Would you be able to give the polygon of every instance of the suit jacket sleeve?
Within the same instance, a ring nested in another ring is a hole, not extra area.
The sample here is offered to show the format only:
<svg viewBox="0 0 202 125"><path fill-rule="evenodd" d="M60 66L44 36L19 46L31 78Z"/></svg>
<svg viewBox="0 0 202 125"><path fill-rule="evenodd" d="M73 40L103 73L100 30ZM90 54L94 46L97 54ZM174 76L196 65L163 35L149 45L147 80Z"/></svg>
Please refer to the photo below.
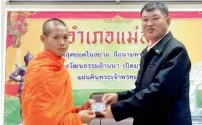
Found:
<svg viewBox="0 0 202 125"><path fill-rule="evenodd" d="M128 89L128 91L118 92L117 91L118 97L118 101L124 100L129 98L133 96L136 92L136 88L129 91Z"/></svg>
<svg viewBox="0 0 202 125"><path fill-rule="evenodd" d="M138 112L141 112L146 109L151 108L155 108L151 106L153 106L166 104L176 93L178 90L182 85L185 79L186 75L189 75L190 67L190 63L189 58L186 51L183 47L175 47L166 57L164 62L161 66L151 83L149 87L142 90L136 93L132 96L126 100L122 100L116 103L111 105L111 109L115 120L118 121L125 119L129 117L134 117L132 116L138 115Z"/></svg>

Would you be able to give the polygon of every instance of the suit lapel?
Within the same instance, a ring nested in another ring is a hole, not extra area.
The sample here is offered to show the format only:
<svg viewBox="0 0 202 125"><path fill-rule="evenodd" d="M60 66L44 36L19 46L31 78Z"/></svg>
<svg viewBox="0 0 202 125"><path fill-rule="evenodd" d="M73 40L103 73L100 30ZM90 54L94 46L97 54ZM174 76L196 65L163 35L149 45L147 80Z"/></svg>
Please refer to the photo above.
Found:
<svg viewBox="0 0 202 125"><path fill-rule="evenodd" d="M138 80L137 78L138 82L136 83L139 83L138 87L141 83L143 74L143 69L145 68L143 68L145 63L145 59L147 51L147 46L146 49L143 51L142 56L140 62L140 67L138 75Z"/></svg>
<svg viewBox="0 0 202 125"><path fill-rule="evenodd" d="M148 53L147 51L147 47L143 50L141 59L140 64L140 69L139 69L137 81L138 85L136 85L138 88L137 87L138 91L141 89L141 84L145 84L146 83L142 83L142 81L144 74L147 70L148 67L144 67L144 66L146 62L146 57ZM158 55L162 53L164 47L167 43L173 36L172 35L170 31L169 33L162 38L157 45L150 49L152 50L149 51L152 51L156 54ZM147 65L151 64L151 62L154 63L156 63L152 61L152 59L151 59L150 63ZM147 79L147 77L145 78L144 76L144 79ZM156 60L158 59L153 59L155 60ZM145 68L147 69L144 69Z"/></svg>

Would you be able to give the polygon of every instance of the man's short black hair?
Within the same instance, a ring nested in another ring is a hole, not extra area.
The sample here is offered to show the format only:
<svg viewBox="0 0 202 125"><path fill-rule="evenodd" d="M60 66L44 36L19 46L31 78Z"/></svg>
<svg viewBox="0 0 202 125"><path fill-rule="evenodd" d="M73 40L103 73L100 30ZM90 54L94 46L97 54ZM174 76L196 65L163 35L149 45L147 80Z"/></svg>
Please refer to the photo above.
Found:
<svg viewBox="0 0 202 125"><path fill-rule="evenodd" d="M168 8L164 3L160 2L149 2L151 3L147 3L146 6L145 4L141 10L141 16L143 12L143 11L147 11L148 12L156 10L159 10L168 17L169 16L169 12Z"/></svg>

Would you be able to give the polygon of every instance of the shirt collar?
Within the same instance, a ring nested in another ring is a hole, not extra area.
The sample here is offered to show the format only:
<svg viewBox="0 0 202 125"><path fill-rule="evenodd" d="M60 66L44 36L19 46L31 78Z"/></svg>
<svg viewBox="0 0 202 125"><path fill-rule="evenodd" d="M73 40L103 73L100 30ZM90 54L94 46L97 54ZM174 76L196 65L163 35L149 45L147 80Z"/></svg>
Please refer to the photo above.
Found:
<svg viewBox="0 0 202 125"><path fill-rule="evenodd" d="M158 40L152 45L151 46L151 41L149 44L147 48L147 52L149 52L150 49L157 45L157 43L159 43L162 38L170 32L168 30L165 35Z"/></svg>

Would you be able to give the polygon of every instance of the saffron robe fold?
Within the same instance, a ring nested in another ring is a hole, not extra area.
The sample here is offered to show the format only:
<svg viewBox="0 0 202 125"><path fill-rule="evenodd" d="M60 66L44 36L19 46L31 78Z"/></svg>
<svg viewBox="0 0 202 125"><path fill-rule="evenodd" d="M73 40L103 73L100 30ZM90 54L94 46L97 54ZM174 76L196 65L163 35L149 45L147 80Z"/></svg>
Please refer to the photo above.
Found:
<svg viewBox="0 0 202 125"><path fill-rule="evenodd" d="M36 58L31 61L30 62L27 68L24 81L24 86L22 94L22 109L23 125L83 125L80 116L76 113L76 109L73 105L72 90L70 75L64 65L64 59L49 52L45 51L39 53Z"/></svg>

